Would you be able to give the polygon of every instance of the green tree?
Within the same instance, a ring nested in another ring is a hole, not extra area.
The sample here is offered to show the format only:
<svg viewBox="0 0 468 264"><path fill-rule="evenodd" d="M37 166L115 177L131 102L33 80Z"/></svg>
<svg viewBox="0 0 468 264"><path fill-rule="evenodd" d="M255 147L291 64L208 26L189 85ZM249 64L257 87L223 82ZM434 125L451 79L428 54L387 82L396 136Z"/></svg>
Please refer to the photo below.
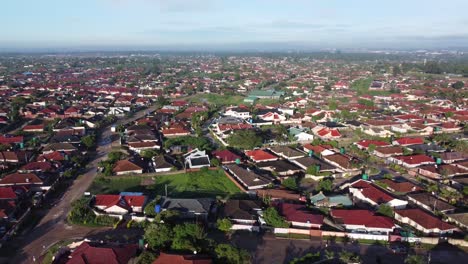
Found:
<svg viewBox="0 0 468 264"><path fill-rule="evenodd" d="M306 173L312 175L318 175L319 171L319 170L318 166L314 165L311 166L310 166L306 169Z"/></svg>
<svg viewBox="0 0 468 264"><path fill-rule="evenodd" d="M315 252L317 253L308 253L302 257L298 258L296 258L290 261L289 264L304 264L313 263L319 261L321 256L320 252Z"/></svg>
<svg viewBox="0 0 468 264"><path fill-rule="evenodd" d="M283 217L279 215L278 211L273 207L268 207L263 213L263 217L266 223L272 227L281 228L289 227L289 223L287 223Z"/></svg>
<svg viewBox="0 0 468 264"><path fill-rule="evenodd" d="M339 258L342 262L347 263L356 262L360 262L360 257L351 252L344 250L339 253Z"/></svg>
<svg viewBox="0 0 468 264"><path fill-rule="evenodd" d="M316 186L316 190L319 191L330 192L333 188L333 181L330 179L324 179L320 180L318 185Z"/></svg>
<svg viewBox="0 0 468 264"><path fill-rule="evenodd" d="M88 136L83 136L81 139L81 143L84 144L87 149L91 149L91 148L95 147L96 143L96 139L94 135L86 135Z"/></svg>
<svg viewBox="0 0 468 264"><path fill-rule="evenodd" d="M215 247L215 251L216 259L219 263L232 264L246 264L250 263L250 256L248 252L244 250L236 248L231 245L227 244L220 244Z"/></svg>
<svg viewBox="0 0 468 264"><path fill-rule="evenodd" d="M230 146L236 147L242 149L254 149L255 147L259 147L263 144L262 139L255 131L251 130L237 130L228 138L228 142Z"/></svg>
<svg viewBox="0 0 468 264"><path fill-rule="evenodd" d="M298 186L297 181L295 177L289 177L282 181L282 185L288 189L293 190L298 190Z"/></svg>
<svg viewBox="0 0 468 264"><path fill-rule="evenodd" d="M153 263L156 258L157 257L155 253L154 253L150 251L146 250L142 252L138 258L137 263L138 264L149 264Z"/></svg>
<svg viewBox="0 0 468 264"><path fill-rule="evenodd" d="M381 204L378 208L377 212L383 215L393 218L394 214L393 208L390 206L386 204Z"/></svg>
<svg viewBox="0 0 468 264"><path fill-rule="evenodd" d="M460 81L458 81L452 84L452 88L456 89L460 89L464 87L464 82Z"/></svg>
<svg viewBox="0 0 468 264"><path fill-rule="evenodd" d="M422 264L426 263L425 258L423 256L419 255L411 255L407 256L404 262L406 263L404 264Z"/></svg>
<svg viewBox="0 0 468 264"><path fill-rule="evenodd" d="M212 158L210 161L211 165L215 167L216 167L220 166L221 162L220 163L219 159L215 158Z"/></svg>
<svg viewBox="0 0 468 264"><path fill-rule="evenodd" d="M158 152L155 150L143 150L140 154L141 157L149 159L153 158L153 157L158 155Z"/></svg>
<svg viewBox="0 0 468 264"><path fill-rule="evenodd" d="M174 236L172 240L172 250L180 250L195 251L200 252L204 247L206 237L206 233L200 225L191 223L185 223L180 225L176 225L173 230Z"/></svg>
<svg viewBox="0 0 468 264"><path fill-rule="evenodd" d="M218 219L217 222L217 227L219 230L224 232L227 233L231 231L232 224L230 220L226 218L222 218L224 219Z"/></svg>
<svg viewBox="0 0 468 264"><path fill-rule="evenodd" d="M161 224L152 223L145 228L144 238L150 248L154 250L163 250L169 248L171 242L174 238L174 234L173 230L169 226Z"/></svg>
<svg viewBox="0 0 468 264"><path fill-rule="evenodd" d="M329 250L325 250L325 258L329 260L330 259L334 259L335 255L335 253L333 251Z"/></svg>

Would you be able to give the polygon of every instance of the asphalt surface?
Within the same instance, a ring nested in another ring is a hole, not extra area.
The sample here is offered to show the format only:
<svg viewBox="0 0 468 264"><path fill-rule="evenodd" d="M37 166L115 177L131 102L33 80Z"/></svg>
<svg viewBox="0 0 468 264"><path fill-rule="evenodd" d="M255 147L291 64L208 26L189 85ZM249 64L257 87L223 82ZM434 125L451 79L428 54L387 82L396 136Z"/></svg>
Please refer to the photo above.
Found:
<svg viewBox="0 0 468 264"><path fill-rule="evenodd" d="M12 239L11 243L20 248L14 258L6 263L34 263L33 259L37 259L46 252L48 248L58 242L69 239L78 239L111 229L107 227L103 228L95 228L70 225L66 222L67 215L71 208L72 202L81 197L90 186L97 174L98 163L102 160L107 158L107 154L112 150L111 130L108 126L102 133L98 140L97 155L88 165L85 174L79 176L67 190L57 204L51 208L36 226L36 227L26 234ZM145 114L156 110L155 106L138 112L129 118L119 120L115 123L116 125L129 123L144 116Z"/></svg>

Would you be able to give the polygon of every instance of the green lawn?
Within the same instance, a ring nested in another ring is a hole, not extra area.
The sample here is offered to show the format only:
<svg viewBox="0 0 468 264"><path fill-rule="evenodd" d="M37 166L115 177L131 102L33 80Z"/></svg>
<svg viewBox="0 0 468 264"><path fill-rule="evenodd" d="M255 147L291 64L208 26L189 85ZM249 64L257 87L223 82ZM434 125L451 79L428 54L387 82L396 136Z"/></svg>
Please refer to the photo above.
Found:
<svg viewBox="0 0 468 264"><path fill-rule="evenodd" d="M203 171L170 175L157 176L154 178L155 182L153 185L145 186L140 185L142 177L134 176L123 178L115 178L109 177L96 179L91 186L88 191L93 194L104 193L118 193L124 191L143 192L152 197L158 195L165 195L165 185L167 184L168 195L172 197L182 198L203 197L216 197L218 196L225 197L242 194L241 190L232 182L226 176L223 170L211 170L209 171Z"/></svg>

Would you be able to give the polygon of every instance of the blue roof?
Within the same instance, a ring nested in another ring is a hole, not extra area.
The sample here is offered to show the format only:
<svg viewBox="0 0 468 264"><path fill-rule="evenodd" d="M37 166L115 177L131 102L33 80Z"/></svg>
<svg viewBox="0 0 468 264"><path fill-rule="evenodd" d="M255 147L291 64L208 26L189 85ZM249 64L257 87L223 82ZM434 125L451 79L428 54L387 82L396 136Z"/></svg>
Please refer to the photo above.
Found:
<svg viewBox="0 0 468 264"><path fill-rule="evenodd" d="M144 194L141 192L122 192L118 195L123 196L141 196Z"/></svg>
<svg viewBox="0 0 468 264"><path fill-rule="evenodd" d="M335 196L332 196L328 197L330 202L330 203L335 204L340 204L344 206L351 206L353 205L352 200L348 197L350 196L344 195L339 195Z"/></svg>

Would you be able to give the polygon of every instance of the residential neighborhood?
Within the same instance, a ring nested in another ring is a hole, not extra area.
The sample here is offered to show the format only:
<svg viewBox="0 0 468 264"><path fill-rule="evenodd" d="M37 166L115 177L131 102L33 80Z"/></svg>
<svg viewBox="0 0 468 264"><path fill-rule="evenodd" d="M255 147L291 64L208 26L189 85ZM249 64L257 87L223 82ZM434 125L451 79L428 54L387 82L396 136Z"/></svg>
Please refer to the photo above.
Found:
<svg viewBox="0 0 468 264"><path fill-rule="evenodd" d="M431 74L425 65L431 54L408 54L410 60L368 61L357 54L345 60L336 53L308 55L298 57L281 54L272 56L163 54L148 52L115 55L35 56L0 56L0 253L0 263L212 263L276 263L276 253L283 257L282 263L298 263L306 252L318 253L323 263L402 263L410 255L430 255L433 263L445 263L447 254L457 264L467 258L468 124L467 78L457 74ZM284 254L284 241L301 247L296 251ZM375 246L375 253L363 252Z"/></svg>

